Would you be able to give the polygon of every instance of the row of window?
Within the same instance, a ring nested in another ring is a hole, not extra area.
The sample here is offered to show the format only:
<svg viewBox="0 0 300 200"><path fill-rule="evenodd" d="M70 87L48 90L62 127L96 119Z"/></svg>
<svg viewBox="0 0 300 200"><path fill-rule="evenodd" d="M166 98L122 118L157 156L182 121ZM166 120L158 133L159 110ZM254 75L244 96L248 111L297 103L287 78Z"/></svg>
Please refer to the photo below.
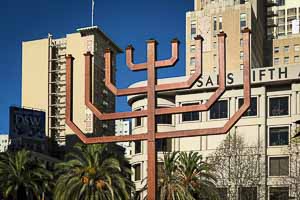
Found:
<svg viewBox="0 0 300 200"><path fill-rule="evenodd" d="M156 151L159 152L170 152L171 150L171 139L158 139L160 140L156 140ZM134 152L135 154L139 154L142 153L142 142L140 141L135 141L134 144Z"/></svg>
<svg viewBox="0 0 300 200"><path fill-rule="evenodd" d="M290 57L286 56L285 58L284 56L283 63L283 64L287 64L292 63L290 61ZM274 58L274 65L280 65L281 63L281 62L280 58L276 57L278 58ZM296 55L298 56L294 56L294 61L292 62L296 63L299 63L300 61L300 56Z"/></svg>
<svg viewBox="0 0 300 200"><path fill-rule="evenodd" d="M269 130L268 139L270 148L271 147L276 146L280 146L289 145L289 139L290 135L289 126L282 126L278 127L270 127ZM156 151L160 152L158 151L168 152L172 150L171 147L171 140L166 139L156 140ZM137 154L142 153L142 145L141 141L135 141L134 144L134 153Z"/></svg>
<svg viewBox="0 0 300 200"><path fill-rule="evenodd" d="M222 16L216 17L217 16L213 17L213 32L215 36L217 32L218 30L219 32L223 30L223 20ZM197 31L197 27L196 20L192 20L191 23L191 40L194 40L195 36L196 38ZM245 13L241 13L240 16L240 28L241 30L247 26L247 14Z"/></svg>
<svg viewBox="0 0 300 200"><path fill-rule="evenodd" d="M269 199L272 200L285 200L289 199L289 188L287 187L270 187L269 190ZM238 190L238 199L241 200L257 200L258 198L258 194L257 187L239 187ZM218 192L220 199L224 200L228 200L230 198L228 197L229 193L228 188L218 188Z"/></svg>
<svg viewBox="0 0 300 200"><path fill-rule="evenodd" d="M273 97L269 99L269 116L272 117L281 116L285 116L289 115L289 99L288 95L283 97ZM225 119L229 117L229 105L228 100L220 100L214 104L209 111L209 115L210 119ZM251 97L251 103L250 107L244 115L244 117L251 116L257 116L258 110L257 97ZM200 121L200 112L188 112L182 114L182 122L196 121ZM156 124L172 124L172 117L171 113L166 115L162 115L156 116ZM135 118L135 127L141 126L142 122L141 117L137 117L139 118ZM243 97L237 100L239 109L243 104ZM181 106L197 105L199 103L185 103Z"/></svg>
<svg viewBox="0 0 300 200"><path fill-rule="evenodd" d="M283 47L283 51L286 53L289 53L290 51L290 47L291 46L287 45ZM300 52L300 45L299 44L295 44L294 47L294 51L296 52ZM276 46L278 47L274 47L274 53L276 54L280 52L280 47Z"/></svg>
<svg viewBox="0 0 300 200"><path fill-rule="evenodd" d="M289 176L289 157L270 157L269 162L269 176ZM137 181L141 180L141 163L139 163L133 165L134 172L134 176L135 176L134 180Z"/></svg>
<svg viewBox="0 0 300 200"><path fill-rule="evenodd" d="M269 176L272 177L285 176L289 176L289 157L287 156L283 157L270 157L269 160ZM141 180L141 163L138 163L133 165L135 179L133 180L137 181ZM161 164L160 165L161 167Z"/></svg>

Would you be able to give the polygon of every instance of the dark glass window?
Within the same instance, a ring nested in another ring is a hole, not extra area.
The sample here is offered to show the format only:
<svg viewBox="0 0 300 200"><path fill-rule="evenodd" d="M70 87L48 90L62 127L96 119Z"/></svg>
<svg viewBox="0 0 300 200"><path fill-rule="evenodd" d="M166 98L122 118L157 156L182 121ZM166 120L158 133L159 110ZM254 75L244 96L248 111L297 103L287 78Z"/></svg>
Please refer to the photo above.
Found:
<svg viewBox="0 0 300 200"><path fill-rule="evenodd" d="M199 112L186 112L188 113L183 113L182 116L182 120L183 122L188 121L198 121L199 119ZM183 106L198 105L198 103L191 103L189 104L183 104Z"/></svg>
<svg viewBox="0 0 300 200"><path fill-rule="evenodd" d="M135 154L141 153L141 141L136 141L134 142L135 144Z"/></svg>
<svg viewBox="0 0 300 200"><path fill-rule="evenodd" d="M277 0L279 6L284 6L285 4L285 0Z"/></svg>
<svg viewBox="0 0 300 200"><path fill-rule="evenodd" d="M288 176L289 174L289 157L271 157L270 160L269 166L270 170L269 172L270 176Z"/></svg>
<svg viewBox="0 0 300 200"><path fill-rule="evenodd" d="M135 124L136 128L137 126L141 126L142 124L142 118L141 117L137 117L136 119L135 117ZM138 109L135 111L139 111L142 109Z"/></svg>
<svg viewBox="0 0 300 200"><path fill-rule="evenodd" d="M240 28L242 29L247 26L246 21L247 15L245 13L241 13L243 14L240 14Z"/></svg>
<svg viewBox="0 0 300 200"><path fill-rule="evenodd" d="M157 174L158 180L163 177L164 169L164 163L160 162L158 162L157 165Z"/></svg>
<svg viewBox="0 0 300 200"><path fill-rule="evenodd" d="M269 103L269 115L271 116L275 116L288 115L289 113L289 97L273 97L275 98L270 98Z"/></svg>
<svg viewBox="0 0 300 200"><path fill-rule="evenodd" d="M223 28L222 24L222 20L223 22L222 17L221 15L219 18L219 30L222 31L222 26Z"/></svg>
<svg viewBox="0 0 300 200"><path fill-rule="evenodd" d="M217 192L218 192L219 199L226 200L228 200L227 192L228 194L227 189L228 188L217 188Z"/></svg>
<svg viewBox="0 0 300 200"><path fill-rule="evenodd" d="M249 109L245 112L244 116L257 116L257 97L252 97L251 99L251 103ZM244 102L244 99L239 99L238 102L239 109L243 104Z"/></svg>
<svg viewBox="0 0 300 200"><path fill-rule="evenodd" d="M217 29L217 18L215 16L213 19L213 30L216 31Z"/></svg>
<svg viewBox="0 0 300 200"><path fill-rule="evenodd" d="M269 129L269 145L272 146L288 145L289 143L289 127L274 127Z"/></svg>
<svg viewBox="0 0 300 200"><path fill-rule="evenodd" d="M156 124L172 124L172 116L171 114L167 114L165 115L160 115L156 116Z"/></svg>
<svg viewBox="0 0 300 200"><path fill-rule="evenodd" d="M195 66L195 61L196 63L195 57L191 57L190 60L190 64L191 66Z"/></svg>
<svg viewBox="0 0 300 200"><path fill-rule="evenodd" d="M270 195L270 200L285 200L289 199L289 188L287 187L270 187L269 194L270 194L269 197Z"/></svg>
<svg viewBox="0 0 300 200"><path fill-rule="evenodd" d="M160 139L156 140L156 151L163 152L170 152L171 150L171 140L169 139Z"/></svg>
<svg viewBox="0 0 300 200"><path fill-rule="evenodd" d="M132 167L134 168L135 180L136 181L142 180L141 179L141 164L136 164Z"/></svg>
<svg viewBox="0 0 300 200"><path fill-rule="evenodd" d="M195 40L194 39L196 36L196 24L191 24L191 40Z"/></svg>
<svg viewBox="0 0 300 200"><path fill-rule="evenodd" d="M257 200L257 188L255 187L240 187L239 190L239 198L237 199L242 200Z"/></svg>
<svg viewBox="0 0 300 200"><path fill-rule="evenodd" d="M226 100L223 100L216 102L212 107L210 110L210 119L218 119L227 118L228 116L228 101Z"/></svg>

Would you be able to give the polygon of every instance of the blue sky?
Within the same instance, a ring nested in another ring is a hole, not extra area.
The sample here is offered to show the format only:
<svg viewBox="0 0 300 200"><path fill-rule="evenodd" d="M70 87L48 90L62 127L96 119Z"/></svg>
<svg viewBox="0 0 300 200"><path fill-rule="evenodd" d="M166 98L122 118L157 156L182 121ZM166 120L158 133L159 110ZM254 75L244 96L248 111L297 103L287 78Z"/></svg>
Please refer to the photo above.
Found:
<svg viewBox="0 0 300 200"><path fill-rule="evenodd" d="M8 133L9 114L8 111L10 105L21 105L21 75L22 51L21 47L22 41L32 40L47 37L48 32L53 34L54 38L64 37L65 34L75 32L77 28L91 26L91 0L75 0L71 1L61 0L17 0L13 1L2 1L0 9L1 38L0 59L0 89L1 93L0 100L0 133ZM170 45L170 41L176 37L181 41L180 48L180 60L175 68L168 68L160 70L159 77L168 77L184 75L185 69L185 13L193 9L193 0L112 0L108 1L100 0L95 0L95 15L94 24L100 27L109 36L124 50L128 44L132 44L135 48L135 56L136 62L144 62L146 54L146 39L154 38L159 41L158 50L158 59L168 58L171 52ZM146 78L145 72L130 72L125 63L125 54L120 54L117 59L117 81L120 88L126 87L132 83ZM129 109L125 98L118 98L118 103L117 110L121 111Z"/></svg>

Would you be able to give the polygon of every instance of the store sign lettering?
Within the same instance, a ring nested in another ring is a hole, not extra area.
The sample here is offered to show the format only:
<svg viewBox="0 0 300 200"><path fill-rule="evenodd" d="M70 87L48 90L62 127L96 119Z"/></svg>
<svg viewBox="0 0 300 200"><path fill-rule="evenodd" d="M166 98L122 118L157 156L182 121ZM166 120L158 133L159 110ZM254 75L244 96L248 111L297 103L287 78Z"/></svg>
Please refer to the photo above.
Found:
<svg viewBox="0 0 300 200"><path fill-rule="evenodd" d="M290 78L299 78L300 76L300 72L296 73L296 76L297 76L298 73L298 77L293 77L289 77L289 71L288 67L283 67L279 68L270 68L252 69L251 77L251 81L252 83L256 83L270 81L275 81L282 80ZM210 75L209 76L201 77L200 78L196 83L196 87L200 88L205 87L213 87L218 85L218 75L214 76ZM239 73L228 73L226 76L226 85L231 85L238 84L241 82L242 78L242 73L238 74ZM295 76L295 74L292 74L292 76ZM236 79L240 79L237 82Z"/></svg>

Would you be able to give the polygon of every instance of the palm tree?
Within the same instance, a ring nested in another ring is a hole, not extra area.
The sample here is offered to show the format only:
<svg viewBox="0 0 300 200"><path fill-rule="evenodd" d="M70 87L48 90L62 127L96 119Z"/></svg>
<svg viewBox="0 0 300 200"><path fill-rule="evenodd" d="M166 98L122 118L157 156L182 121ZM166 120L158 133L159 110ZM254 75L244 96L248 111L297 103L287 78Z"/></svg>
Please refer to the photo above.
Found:
<svg viewBox="0 0 300 200"><path fill-rule="evenodd" d="M5 152L0 155L0 188L5 199L15 199L13 200L22 199L41 199L46 192L51 192L51 188L53 179L51 172L47 170L45 166L38 160L33 160L32 156L30 151L25 150L21 150L16 152Z"/></svg>
<svg viewBox="0 0 300 200"><path fill-rule="evenodd" d="M173 152L171 153L165 153L164 156L164 160L160 175L158 182L159 194L161 200L184 200L193 199L193 198L190 193L186 189L182 183L180 179L178 179L178 152Z"/></svg>
<svg viewBox="0 0 300 200"><path fill-rule="evenodd" d="M123 160L112 151L113 145L107 145L99 144L87 145L77 144L72 152L68 153L66 157L67 161L57 164L56 167L58 171L58 178L54 194L54 199L59 200L71 199L86 200L108 200L112 199L123 200L130 199L130 190L133 189L133 184L130 180L130 174L129 167L123 164L126 163L124 156L123 155Z"/></svg>
<svg viewBox="0 0 300 200"><path fill-rule="evenodd" d="M216 186L215 188L216 178L212 174L212 167L208 164L202 160L202 156L196 152L185 153L187 152L173 152L164 154L164 162L161 171L161 176L158 181L160 200L188 200L211 199L217 199Z"/></svg>
<svg viewBox="0 0 300 200"><path fill-rule="evenodd" d="M202 160L202 156L197 152L181 152L178 158L179 166L178 164L177 176L180 181L195 199L216 199L218 195L217 194L215 183L216 183L216 178L212 173L213 169L212 166Z"/></svg>

